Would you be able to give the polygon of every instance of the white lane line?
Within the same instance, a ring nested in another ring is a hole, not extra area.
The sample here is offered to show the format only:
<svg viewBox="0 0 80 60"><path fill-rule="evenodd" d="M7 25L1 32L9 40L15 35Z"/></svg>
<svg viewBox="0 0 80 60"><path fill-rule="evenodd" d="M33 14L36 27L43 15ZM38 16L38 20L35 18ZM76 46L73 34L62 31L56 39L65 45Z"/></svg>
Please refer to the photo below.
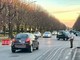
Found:
<svg viewBox="0 0 80 60"><path fill-rule="evenodd" d="M71 49L67 56L64 58L67 60L71 54L71 52L72 52L74 48L72 49Z"/></svg>
<svg viewBox="0 0 80 60"><path fill-rule="evenodd" d="M50 59L48 60L52 60L53 59L54 60L57 53L60 49L61 49L63 48L59 48L58 51L57 49L53 56L49 57Z"/></svg>
<svg viewBox="0 0 80 60"><path fill-rule="evenodd" d="M71 49L65 58L67 60L68 60L69 56L71 55L72 49Z"/></svg>
<svg viewBox="0 0 80 60"><path fill-rule="evenodd" d="M70 52L67 54L70 55L72 53Z"/></svg>
<svg viewBox="0 0 80 60"><path fill-rule="evenodd" d="M63 49L62 49L57 59L59 60L60 57L62 53L66 48L65 48Z"/></svg>
<svg viewBox="0 0 80 60"><path fill-rule="evenodd" d="M74 54L72 58L72 60L74 60L77 53L77 47L74 52Z"/></svg>
<svg viewBox="0 0 80 60"><path fill-rule="evenodd" d="M53 49L52 50L48 56L46 57L49 57L44 59L46 60L51 60L49 59L53 56L51 55L57 48Z"/></svg>
<svg viewBox="0 0 80 60"><path fill-rule="evenodd" d="M70 53L72 50L71 48Z"/></svg>
<svg viewBox="0 0 80 60"><path fill-rule="evenodd" d="M70 56L66 56L65 59L67 60L69 57Z"/></svg>
<svg viewBox="0 0 80 60"><path fill-rule="evenodd" d="M52 49L47 49L49 50L44 50L46 51L35 60L40 60L38 59L42 58L42 56L43 56L51 50Z"/></svg>

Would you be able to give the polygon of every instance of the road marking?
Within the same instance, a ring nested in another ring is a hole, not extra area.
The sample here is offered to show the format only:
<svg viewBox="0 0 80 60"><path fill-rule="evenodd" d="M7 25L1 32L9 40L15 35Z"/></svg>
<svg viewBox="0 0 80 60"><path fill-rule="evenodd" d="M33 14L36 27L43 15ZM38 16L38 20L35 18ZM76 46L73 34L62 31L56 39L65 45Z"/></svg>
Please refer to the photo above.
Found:
<svg viewBox="0 0 80 60"><path fill-rule="evenodd" d="M55 60L55 57L57 53L60 49L61 49L63 48L59 48L58 51L57 49L53 56L51 56L47 59L52 60L52 59Z"/></svg>
<svg viewBox="0 0 80 60"><path fill-rule="evenodd" d="M70 53L72 50L71 48Z"/></svg>
<svg viewBox="0 0 80 60"><path fill-rule="evenodd" d="M74 48L72 49L71 49L67 56L64 58L67 60L71 54L71 52L72 52ZM74 54L72 59L74 60ZM74 53L75 55L75 52Z"/></svg>
<svg viewBox="0 0 80 60"><path fill-rule="evenodd" d="M71 54L72 50L73 49L71 49L68 54L65 58L67 60Z"/></svg>
<svg viewBox="0 0 80 60"><path fill-rule="evenodd" d="M65 59L67 60L69 57L70 56L66 56Z"/></svg>
<svg viewBox="0 0 80 60"><path fill-rule="evenodd" d="M36 60L40 60L38 59L42 58L42 56L43 56L52 49L47 49L49 50L46 50L43 54L39 56Z"/></svg>
<svg viewBox="0 0 80 60"><path fill-rule="evenodd" d="M59 60L60 57L62 53L66 48L65 48L63 49L62 49L57 59Z"/></svg>
<svg viewBox="0 0 80 60"><path fill-rule="evenodd" d="M49 57L44 59L46 60L50 60L51 56L52 58L52 53L58 48L56 48L52 50L47 57ZM59 47L59 49L60 49L60 48Z"/></svg>
<svg viewBox="0 0 80 60"><path fill-rule="evenodd" d="M70 52L67 54L70 55L72 53Z"/></svg>
<svg viewBox="0 0 80 60"><path fill-rule="evenodd" d="M77 52L77 47L74 52L74 54L72 58L72 60L74 60Z"/></svg>

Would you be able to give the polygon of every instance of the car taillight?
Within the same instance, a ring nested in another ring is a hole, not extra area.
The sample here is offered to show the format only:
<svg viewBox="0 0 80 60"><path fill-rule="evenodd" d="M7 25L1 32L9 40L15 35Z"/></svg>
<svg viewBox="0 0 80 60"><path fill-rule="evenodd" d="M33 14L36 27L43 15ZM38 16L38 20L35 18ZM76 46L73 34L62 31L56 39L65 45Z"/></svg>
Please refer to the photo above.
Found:
<svg viewBox="0 0 80 60"><path fill-rule="evenodd" d="M30 43L30 38L27 38L26 41L26 43Z"/></svg>
<svg viewBox="0 0 80 60"><path fill-rule="evenodd" d="M12 42L16 42L16 40L14 39L12 39Z"/></svg>

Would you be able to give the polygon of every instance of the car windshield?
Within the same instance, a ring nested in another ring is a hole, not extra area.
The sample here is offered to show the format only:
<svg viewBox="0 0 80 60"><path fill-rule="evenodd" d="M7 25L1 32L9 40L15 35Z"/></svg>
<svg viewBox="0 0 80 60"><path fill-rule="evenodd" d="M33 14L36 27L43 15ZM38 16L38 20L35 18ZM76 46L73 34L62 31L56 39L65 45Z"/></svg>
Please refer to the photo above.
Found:
<svg viewBox="0 0 80 60"><path fill-rule="evenodd" d="M28 35L26 34L18 34L18 36L17 34L15 38L17 39L28 38Z"/></svg>
<svg viewBox="0 0 80 60"><path fill-rule="evenodd" d="M34 34L39 34L39 32L34 32Z"/></svg>
<svg viewBox="0 0 80 60"><path fill-rule="evenodd" d="M50 34L50 32L46 32L43 34Z"/></svg>

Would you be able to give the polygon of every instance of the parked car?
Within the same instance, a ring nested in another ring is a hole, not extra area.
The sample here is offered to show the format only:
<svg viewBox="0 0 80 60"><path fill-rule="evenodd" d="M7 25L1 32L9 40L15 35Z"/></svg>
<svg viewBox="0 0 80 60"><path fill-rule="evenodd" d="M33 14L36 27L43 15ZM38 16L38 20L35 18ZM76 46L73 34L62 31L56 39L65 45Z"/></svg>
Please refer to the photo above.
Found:
<svg viewBox="0 0 80 60"><path fill-rule="evenodd" d="M31 33L19 33L19 35L18 33L12 41L11 48L12 53L15 53L16 51L16 50L20 49L24 51L24 50L27 51L28 49L29 52L33 52L33 48L34 49L38 50L39 48L39 43L37 39L38 38L34 38L36 37Z"/></svg>
<svg viewBox="0 0 80 60"><path fill-rule="evenodd" d="M43 37L46 38L50 38L52 36L51 32L47 31L43 33Z"/></svg>
<svg viewBox="0 0 80 60"><path fill-rule="evenodd" d="M34 35L37 37L41 37L41 33L38 31L39 32L34 32Z"/></svg>
<svg viewBox="0 0 80 60"><path fill-rule="evenodd" d="M57 39L60 40L60 39L67 40L71 38L70 32L68 31L60 31L57 35Z"/></svg>

